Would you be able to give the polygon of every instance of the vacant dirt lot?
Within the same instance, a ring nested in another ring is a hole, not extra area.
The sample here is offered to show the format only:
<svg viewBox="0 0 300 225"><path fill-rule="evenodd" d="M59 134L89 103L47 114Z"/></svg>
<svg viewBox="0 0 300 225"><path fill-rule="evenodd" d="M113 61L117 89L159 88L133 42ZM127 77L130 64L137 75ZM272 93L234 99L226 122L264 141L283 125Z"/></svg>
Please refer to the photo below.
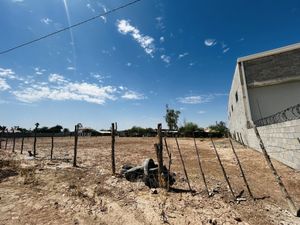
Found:
<svg viewBox="0 0 300 225"><path fill-rule="evenodd" d="M37 144L38 157L34 160L28 157L27 150L32 150L32 139L25 139L24 155L20 154L20 140L17 141L15 154L11 152L11 140L8 144L7 150L0 150L0 224L131 224L276 224L300 224L300 219L291 215L271 172L260 153L234 143L252 191L257 200L251 200L245 187L228 141L224 139L216 139L216 145L236 196L244 189L243 197L247 200L239 203L233 202L209 140L197 140L204 171L208 182L209 189L214 190L215 196L208 198L205 193L203 182L200 175L193 140L189 139L178 139L183 154L192 188L197 192L193 195L185 191L188 187L186 182L177 148L174 139L168 138L168 144L172 154L173 163L171 167L172 172L176 172L176 182L174 186L180 191L174 192L167 192L158 188L158 194L152 194L148 187L144 186L142 182L130 182L118 175L111 176L110 137L80 137L78 149L78 168L72 168L73 145L74 139L68 138L55 138L54 160L50 161L50 154L51 138L39 138ZM127 164L140 165L147 158L152 158L156 160L154 148L157 138L116 138L116 159L117 171L120 171L122 165ZM300 173L274 160L275 165L295 203L300 207Z"/></svg>

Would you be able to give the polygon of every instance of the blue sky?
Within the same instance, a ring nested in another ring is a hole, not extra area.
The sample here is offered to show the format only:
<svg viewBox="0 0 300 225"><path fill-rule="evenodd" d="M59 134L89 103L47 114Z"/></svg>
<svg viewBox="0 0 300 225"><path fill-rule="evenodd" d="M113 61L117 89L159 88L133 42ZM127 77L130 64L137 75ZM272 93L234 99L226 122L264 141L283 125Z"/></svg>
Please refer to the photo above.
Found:
<svg viewBox="0 0 300 225"><path fill-rule="evenodd" d="M300 2L295 0L276 1L266 0L255 1L245 0L212 1L196 0L185 1L173 0L144 0L136 4L68 31L0 56L0 123L9 126L17 125L31 129L37 121L43 126L52 126L58 124L71 128L77 123L98 129L110 127L111 122L118 122L119 129L129 128L134 125L145 127L156 127L157 123L164 122L165 104L181 111L180 124L191 121L203 127L221 120L227 121L227 102L232 78L237 58L243 56L299 42L300 38ZM45 0L41 1L25 0L0 0L0 51L4 50L75 23L129 2L129 0Z"/></svg>

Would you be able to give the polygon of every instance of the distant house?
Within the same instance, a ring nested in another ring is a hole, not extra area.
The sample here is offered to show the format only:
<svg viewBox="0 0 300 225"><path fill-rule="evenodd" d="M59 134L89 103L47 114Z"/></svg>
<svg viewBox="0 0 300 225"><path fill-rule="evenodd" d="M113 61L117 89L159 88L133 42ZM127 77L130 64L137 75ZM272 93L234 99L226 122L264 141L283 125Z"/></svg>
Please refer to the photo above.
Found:
<svg viewBox="0 0 300 225"><path fill-rule="evenodd" d="M238 59L232 83L228 105L228 123L231 136L238 141L255 149L260 150L259 143L254 133L253 126L257 126L263 141L270 155L280 161L296 169L300 169L300 71L300 43L280 48L244 57Z"/></svg>
<svg viewBox="0 0 300 225"><path fill-rule="evenodd" d="M98 132L92 128L88 127L82 127L78 129L78 135L81 136L91 136L94 134L92 133Z"/></svg>
<svg viewBox="0 0 300 225"><path fill-rule="evenodd" d="M109 130L101 130L99 131L100 135L101 136L111 136L111 131Z"/></svg>

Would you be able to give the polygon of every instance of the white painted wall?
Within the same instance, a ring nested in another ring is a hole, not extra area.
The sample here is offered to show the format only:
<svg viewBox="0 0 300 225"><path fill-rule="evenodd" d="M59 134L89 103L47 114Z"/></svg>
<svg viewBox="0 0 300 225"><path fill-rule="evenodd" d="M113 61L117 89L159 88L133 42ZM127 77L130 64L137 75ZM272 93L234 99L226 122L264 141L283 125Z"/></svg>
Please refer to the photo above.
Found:
<svg viewBox="0 0 300 225"><path fill-rule="evenodd" d="M232 135L235 133L235 134L239 133L242 137L243 141L247 144L247 138L245 134L247 133L247 122L245 108L243 98L242 88L241 83L239 69L237 64L235 71L232 84L231 89L229 96L228 107L228 115L230 111L230 115L228 123L228 126ZM235 95L237 91L238 95L238 101L236 101ZM233 107L233 112L232 110Z"/></svg>
<svg viewBox="0 0 300 225"><path fill-rule="evenodd" d="M261 87L253 88L248 89L248 93L249 97L251 113L252 115L253 121L272 115L285 109L289 107L300 103L300 81L296 81L298 82L293 82Z"/></svg>

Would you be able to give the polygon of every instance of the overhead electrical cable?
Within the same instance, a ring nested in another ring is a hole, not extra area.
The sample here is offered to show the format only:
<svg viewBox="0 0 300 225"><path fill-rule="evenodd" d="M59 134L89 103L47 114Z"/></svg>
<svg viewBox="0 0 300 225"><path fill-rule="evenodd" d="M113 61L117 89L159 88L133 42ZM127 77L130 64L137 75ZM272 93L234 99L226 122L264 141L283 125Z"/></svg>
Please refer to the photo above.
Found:
<svg viewBox="0 0 300 225"><path fill-rule="evenodd" d="M0 55L5 54L7 53L31 44L47 38L53 36L57 34L81 25L91 21L102 17L124 8L125 8L134 4L143 0L136 0L134 1L133 1L115 8L107 11L107 12L102 13L95 16L79 22L75 24L71 25L56 31L42 36L40 37L27 42L25 42L14 47L4 50L0 52Z"/></svg>

